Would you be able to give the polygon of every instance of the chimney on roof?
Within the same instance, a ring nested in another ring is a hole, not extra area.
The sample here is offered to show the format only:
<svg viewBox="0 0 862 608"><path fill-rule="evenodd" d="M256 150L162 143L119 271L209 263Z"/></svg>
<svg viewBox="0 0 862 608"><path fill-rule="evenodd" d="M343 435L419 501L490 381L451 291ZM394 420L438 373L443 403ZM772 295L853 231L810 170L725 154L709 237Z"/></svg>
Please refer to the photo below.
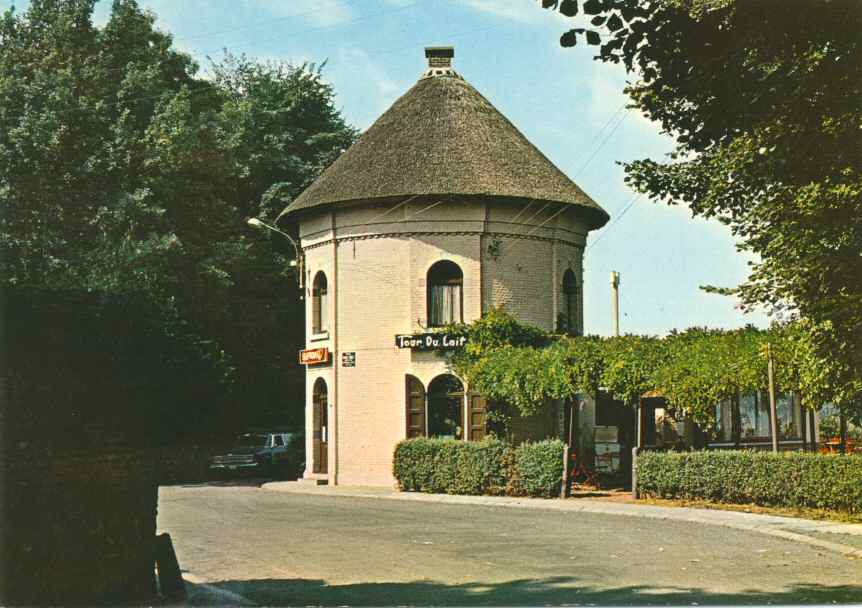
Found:
<svg viewBox="0 0 862 608"><path fill-rule="evenodd" d="M436 47L425 47L425 55L428 60L428 68L450 68L454 54L454 47L450 46L440 46Z"/></svg>

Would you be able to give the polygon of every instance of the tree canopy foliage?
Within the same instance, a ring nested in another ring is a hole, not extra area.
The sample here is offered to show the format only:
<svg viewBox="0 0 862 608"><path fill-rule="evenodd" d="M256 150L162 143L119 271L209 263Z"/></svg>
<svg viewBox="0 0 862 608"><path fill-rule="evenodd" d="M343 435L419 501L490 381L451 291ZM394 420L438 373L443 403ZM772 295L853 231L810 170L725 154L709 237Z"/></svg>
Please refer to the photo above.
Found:
<svg viewBox="0 0 862 608"><path fill-rule="evenodd" d="M116 395L138 395L167 418L191 411L190 425L203 424L225 407L248 423L247 412L267 413L283 423L293 409L294 423L301 421L300 389L294 358L304 332L301 299L287 261L295 254L283 237L254 233L245 223L246 217L272 218L357 136L334 107L334 94L316 66L263 63L229 55L211 65L212 77L202 77L193 59L173 48L171 36L154 28L154 15L141 10L134 0L115 0L104 28L92 25L94 0L33 0L24 14L7 11L0 20L0 258L9 332L7 347L17 353L9 362L13 388L23 399L43 351L61 346L38 329L46 324L62 329L64 348L76 343L65 362L94 353L122 370ZM92 365L67 369L69 375L100 374ZM117 401L104 409L123 409Z"/></svg>
<svg viewBox="0 0 862 608"><path fill-rule="evenodd" d="M657 200L687 205L694 215L717 219L730 227L741 248L758 256L747 281L740 286L711 289L738 295L746 306L764 305L773 310L787 309L805 319L813 357L819 358L835 384L858 382L862 375L862 98L862 7L856 0L812 0L790 3L772 0L543 0L542 6L588 22L561 35L562 46L575 46L579 40L598 47L597 60L622 64L635 79L625 88L634 108L660 124L676 140L676 148L667 160L642 159L625 165L628 183Z"/></svg>
<svg viewBox="0 0 862 608"><path fill-rule="evenodd" d="M547 334L538 329L521 325L505 312L493 309L479 321L452 330L463 332L468 338L468 348L449 354L453 368L466 379L472 389L515 408L520 415L533 415L553 400L570 399L580 393L596 395L600 389L629 405L635 405L642 395L653 392L664 397L670 407L701 423L712 423L715 405L740 393L765 390L767 384L767 344L772 352L777 390L798 392L807 407L817 408L828 402L843 407L858 419L862 418L862 383L834 386L819 360L810 356L811 334L797 323L788 323L763 330L750 326L735 330L692 328L663 337L633 335L605 338L594 336L575 337Z"/></svg>

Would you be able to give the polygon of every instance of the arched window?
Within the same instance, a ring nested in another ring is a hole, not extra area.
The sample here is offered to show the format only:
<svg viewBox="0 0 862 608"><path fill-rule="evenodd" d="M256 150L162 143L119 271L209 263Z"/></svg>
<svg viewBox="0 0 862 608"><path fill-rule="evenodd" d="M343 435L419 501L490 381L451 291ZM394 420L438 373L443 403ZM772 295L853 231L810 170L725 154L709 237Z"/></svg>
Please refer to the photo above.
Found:
<svg viewBox="0 0 862 608"><path fill-rule="evenodd" d="M463 439L464 435L463 428L463 416L464 390L463 385L458 378L450 374L444 374L431 381L428 388L428 436L433 437L442 437L458 439Z"/></svg>
<svg viewBox="0 0 862 608"><path fill-rule="evenodd" d="M463 304L462 299L463 273L456 263L446 260L435 263L429 270L427 276L427 299L428 327L438 327L453 323L463 322Z"/></svg>
<svg viewBox="0 0 862 608"><path fill-rule="evenodd" d="M315 275L312 288L312 333L318 334L327 330L328 324L327 280L324 273L321 271Z"/></svg>
<svg viewBox="0 0 862 608"><path fill-rule="evenodd" d="M327 473L328 468L328 389L324 378L318 378L313 386L312 401L312 411L313 433L312 439L313 447L313 464L312 473Z"/></svg>
<svg viewBox="0 0 862 608"><path fill-rule="evenodd" d="M571 335L576 335L578 332L578 291L576 278L574 272L569 268L564 274L562 283L563 301L561 315L561 325L560 329Z"/></svg>

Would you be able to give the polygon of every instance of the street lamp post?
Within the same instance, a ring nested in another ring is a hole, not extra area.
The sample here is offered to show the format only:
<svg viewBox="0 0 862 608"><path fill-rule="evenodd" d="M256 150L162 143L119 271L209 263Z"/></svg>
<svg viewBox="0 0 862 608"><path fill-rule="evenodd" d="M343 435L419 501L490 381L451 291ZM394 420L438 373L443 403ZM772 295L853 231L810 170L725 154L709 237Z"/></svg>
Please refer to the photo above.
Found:
<svg viewBox="0 0 862 608"><path fill-rule="evenodd" d="M266 223L257 218L253 217L247 220L247 224L252 227L258 229L266 229L277 233L287 238L293 247L295 252L295 258L289 263L293 267L297 267L298 273L298 284L300 289L304 294L304 259L301 249L295 239L285 232L272 225Z"/></svg>

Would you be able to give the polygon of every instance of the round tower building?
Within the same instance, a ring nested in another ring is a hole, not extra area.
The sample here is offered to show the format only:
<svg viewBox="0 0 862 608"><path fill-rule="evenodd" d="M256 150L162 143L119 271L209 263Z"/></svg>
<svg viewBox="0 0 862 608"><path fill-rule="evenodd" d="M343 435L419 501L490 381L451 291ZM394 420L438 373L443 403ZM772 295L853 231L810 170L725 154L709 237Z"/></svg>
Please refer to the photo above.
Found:
<svg viewBox="0 0 862 608"><path fill-rule="evenodd" d="M304 260L306 323L306 479L333 484L392 485L392 454L399 440L417 436L441 436L475 441L485 434L485 400L452 374L435 347L460 348L459 341L438 331L451 322L471 322L493 307L504 309L522 321L547 330L583 331L583 255L587 233L606 224L609 215L535 148L494 106L451 68L452 47L427 48L428 67L417 83L391 106L361 137L280 215L280 221L297 226Z"/></svg>

